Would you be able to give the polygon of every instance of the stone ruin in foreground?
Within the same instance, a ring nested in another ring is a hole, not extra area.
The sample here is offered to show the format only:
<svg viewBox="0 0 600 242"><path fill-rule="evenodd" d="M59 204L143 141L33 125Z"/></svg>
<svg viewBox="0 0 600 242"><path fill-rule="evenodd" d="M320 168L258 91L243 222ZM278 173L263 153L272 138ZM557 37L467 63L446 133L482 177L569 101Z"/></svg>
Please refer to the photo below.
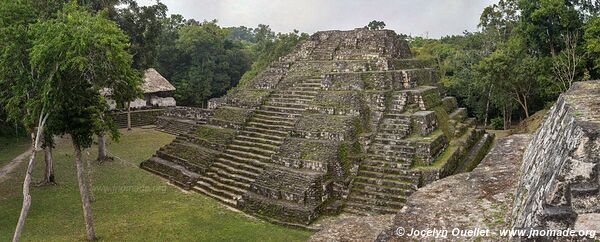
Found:
<svg viewBox="0 0 600 242"><path fill-rule="evenodd" d="M429 63L413 59L407 42L392 31L357 29L350 31L331 31L319 32L300 44L292 53L275 62L249 82L239 86L222 98L211 100L210 107L213 111L207 123L181 133L172 143L162 148L151 158L141 164L142 168L167 178L182 187L203 193L225 204L276 223L305 227L321 215L344 212L362 215L397 213L404 205L405 201L417 188L443 177L474 168L485 154L493 137L475 126L473 119L468 118L465 108L458 108L456 99L451 97L442 98L437 87L436 71L427 67Z"/></svg>

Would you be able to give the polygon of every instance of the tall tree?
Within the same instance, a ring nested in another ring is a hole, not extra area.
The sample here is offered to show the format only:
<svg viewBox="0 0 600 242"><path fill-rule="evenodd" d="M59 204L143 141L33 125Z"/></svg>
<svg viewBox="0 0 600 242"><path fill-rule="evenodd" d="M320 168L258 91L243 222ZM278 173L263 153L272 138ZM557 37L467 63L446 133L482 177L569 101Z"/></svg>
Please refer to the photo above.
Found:
<svg viewBox="0 0 600 242"><path fill-rule="evenodd" d="M29 193L36 153L41 149L41 141L44 131L44 127L49 115L48 107L44 101L48 92L48 83L40 79L37 72L32 69L29 63L29 50L31 46L31 42L28 37L29 26L36 18L33 7L26 1L1 0L0 6L0 103L4 108L9 119L21 123L29 132L31 140L31 152L23 184L23 204L12 241L19 241L32 200Z"/></svg>
<svg viewBox="0 0 600 242"><path fill-rule="evenodd" d="M32 50L30 54L30 62L42 79L48 82L48 97L46 101L52 115L49 127L53 133L70 135L73 145L78 180L86 228L87 239L92 240L96 239L89 193L84 175L84 168L81 154L82 150L91 146L94 135L109 130L114 137L118 137L118 131L114 125L110 125L110 120L101 118L108 106L99 91L106 87L115 89L118 85L137 86L141 80L139 74L132 69L132 58L126 51L128 44L127 37L118 27L115 23L107 19L107 13L103 12L93 15L72 3L68 3L57 15L56 19L37 23L32 26L31 34L32 38Z"/></svg>
<svg viewBox="0 0 600 242"><path fill-rule="evenodd" d="M518 5L521 15L521 19L519 27L525 38L527 45L540 54L555 56L562 50L563 41L562 36L568 33L576 33L582 26L582 19L580 13L577 9L577 0L518 0Z"/></svg>
<svg viewBox="0 0 600 242"><path fill-rule="evenodd" d="M145 6L140 6L134 1L128 1L128 6L119 10L116 19L119 25L130 37L131 43L129 50L134 59L134 68L140 70L144 70L148 68L155 67L156 61L158 42L161 34L163 21L166 17L167 6L158 1L155 5Z"/></svg>

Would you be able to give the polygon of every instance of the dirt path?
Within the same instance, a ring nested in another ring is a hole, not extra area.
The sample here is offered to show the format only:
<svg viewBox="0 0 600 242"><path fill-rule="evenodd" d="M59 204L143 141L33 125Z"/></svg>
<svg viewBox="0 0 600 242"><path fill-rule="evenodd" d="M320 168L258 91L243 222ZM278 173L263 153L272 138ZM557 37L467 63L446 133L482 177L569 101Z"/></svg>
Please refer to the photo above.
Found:
<svg viewBox="0 0 600 242"><path fill-rule="evenodd" d="M28 149L28 150L18 156L11 161L11 162L0 168L0 183L4 182L9 177L8 175L15 170L18 166L19 165L27 159L31 153L31 149Z"/></svg>

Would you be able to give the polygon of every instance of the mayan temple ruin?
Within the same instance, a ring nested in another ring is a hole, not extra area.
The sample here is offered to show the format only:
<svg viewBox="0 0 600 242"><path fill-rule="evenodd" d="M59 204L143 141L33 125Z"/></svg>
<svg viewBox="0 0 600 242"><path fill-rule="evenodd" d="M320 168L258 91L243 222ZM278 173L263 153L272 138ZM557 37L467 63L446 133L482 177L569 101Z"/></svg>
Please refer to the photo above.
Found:
<svg viewBox="0 0 600 242"><path fill-rule="evenodd" d="M356 29L351 31L328 31L318 32L297 46L293 52L271 65L249 82L241 84L222 98L209 101L210 115L205 124L195 124L188 128L180 128L176 140L158 150L154 156L141 164L142 168L164 177L181 187L203 193L225 204L274 223L305 227L324 214L350 213L361 215L398 213L408 197L420 187L447 176L473 169L487 153L493 137L475 126L474 119L468 118L466 109L458 107L456 99L452 97L443 97L437 87L438 73L425 62L413 59L408 42L391 30Z"/></svg>

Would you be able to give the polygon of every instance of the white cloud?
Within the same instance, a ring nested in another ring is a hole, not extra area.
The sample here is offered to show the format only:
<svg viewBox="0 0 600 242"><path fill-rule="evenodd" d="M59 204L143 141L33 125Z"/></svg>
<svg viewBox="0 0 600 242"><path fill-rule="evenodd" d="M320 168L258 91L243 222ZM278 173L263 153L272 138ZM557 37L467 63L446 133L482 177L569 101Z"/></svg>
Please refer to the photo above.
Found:
<svg viewBox="0 0 600 242"><path fill-rule="evenodd" d="M478 23L480 14L486 6L497 2L497 0L305 0L301 1L295 0L162 0L169 8L169 13L178 13L187 18L193 18L199 20L207 20L218 19L222 26L241 26L254 27L262 23L270 25L273 30L279 32L287 32L297 29L303 32L313 33L320 30L339 29L351 29L364 26L370 21L375 19L384 21L389 29L393 29L397 32L421 36L427 33L431 37L437 37L455 34L460 34L465 30L475 31ZM137 0L142 5L152 4L155 0Z"/></svg>

